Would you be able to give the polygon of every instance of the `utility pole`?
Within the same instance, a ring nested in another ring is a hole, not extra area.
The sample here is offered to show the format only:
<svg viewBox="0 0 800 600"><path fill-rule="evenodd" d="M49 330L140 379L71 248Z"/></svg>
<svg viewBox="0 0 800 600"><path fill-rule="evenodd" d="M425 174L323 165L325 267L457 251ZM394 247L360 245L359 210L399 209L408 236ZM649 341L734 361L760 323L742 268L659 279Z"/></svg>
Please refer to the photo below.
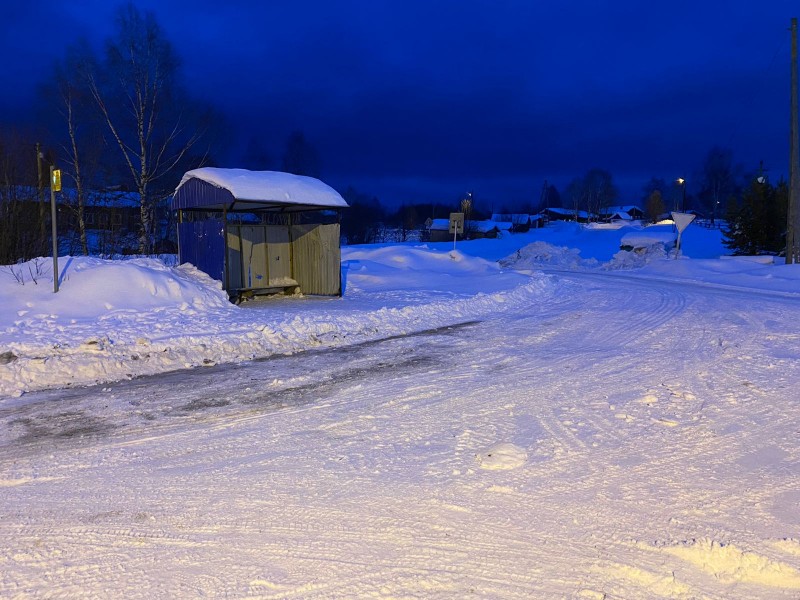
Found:
<svg viewBox="0 0 800 600"><path fill-rule="evenodd" d="M38 141L35 146L36 150L37 168L37 185L39 209L38 211L39 217L39 239L36 251L39 252L39 246L44 246L45 240L45 206L43 189L44 191L42 168L42 163L43 155L41 149L41 145Z"/></svg>
<svg viewBox="0 0 800 600"><path fill-rule="evenodd" d="M791 116L790 139L790 180L787 225L785 260L786 264L791 264L800 261L800 250L797 237L798 200L800 196L800 148L798 148L798 89L797 18L791 18Z"/></svg>
<svg viewBox="0 0 800 600"><path fill-rule="evenodd" d="M547 180L545 180L543 186L540 199L540 211L549 208L549 186Z"/></svg>

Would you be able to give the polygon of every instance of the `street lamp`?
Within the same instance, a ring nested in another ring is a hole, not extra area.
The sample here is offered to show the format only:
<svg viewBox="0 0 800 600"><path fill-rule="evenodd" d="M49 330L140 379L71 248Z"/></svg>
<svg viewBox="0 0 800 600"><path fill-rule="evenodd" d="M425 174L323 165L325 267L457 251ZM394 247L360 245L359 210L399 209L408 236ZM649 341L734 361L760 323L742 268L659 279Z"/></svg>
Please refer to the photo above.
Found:
<svg viewBox="0 0 800 600"><path fill-rule="evenodd" d="M677 178L677 182L682 188L681 213L685 211L686 188L686 180L682 178Z"/></svg>

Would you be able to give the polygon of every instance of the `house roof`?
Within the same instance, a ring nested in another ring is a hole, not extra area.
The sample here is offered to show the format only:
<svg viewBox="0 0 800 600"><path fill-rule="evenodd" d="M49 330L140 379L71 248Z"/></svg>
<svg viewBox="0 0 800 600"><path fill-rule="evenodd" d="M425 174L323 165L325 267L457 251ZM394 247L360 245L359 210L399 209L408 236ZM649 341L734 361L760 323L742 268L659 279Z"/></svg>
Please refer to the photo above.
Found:
<svg viewBox="0 0 800 600"><path fill-rule="evenodd" d="M530 220L530 216L528 214L512 213L497 213L492 215L490 220L499 223L504 223L506 222L516 224L521 224L526 223Z"/></svg>
<svg viewBox="0 0 800 600"><path fill-rule="evenodd" d="M188 171L183 177L175 191L171 204L173 209L194 209L240 211L262 210L293 211L347 208L347 203L338 192L318 179L283 172L205 167Z"/></svg>
<svg viewBox="0 0 800 600"><path fill-rule="evenodd" d="M629 214L629 215L634 212L643 213L642 209L637 206L633 205L624 205L620 206L611 206L603 208L599 211L601 215L609 215L622 212Z"/></svg>
<svg viewBox="0 0 800 600"><path fill-rule="evenodd" d="M576 213L579 218L588 218L590 214L586 211L582 210L576 211L572 209L563 208L559 207L548 207L542 212L548 212L554 214L569 216L575 216Z"/></svg>
<svg viewBox="0 0 800 600"><path fill-rule="evenodd" d="M488 233L495 229L500 230L507 229L496 222L489 220L484 221L470 221L470 228L474 231L482 233ZM508 223L510 228L511 223Z"/></svg>
<svg viewBox="0 0 800 600"><path fill-rule="evenodd" d="M617 211L612 214L604 213L612 219L621 220L632 220L632 216L627 212L621 211Z"/></svg>

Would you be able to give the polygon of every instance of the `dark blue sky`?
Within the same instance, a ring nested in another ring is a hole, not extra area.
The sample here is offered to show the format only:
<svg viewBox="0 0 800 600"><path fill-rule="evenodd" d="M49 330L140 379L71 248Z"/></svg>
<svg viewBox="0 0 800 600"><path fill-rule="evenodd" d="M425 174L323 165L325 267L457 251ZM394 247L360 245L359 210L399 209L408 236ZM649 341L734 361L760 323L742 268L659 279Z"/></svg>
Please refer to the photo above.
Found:
<svg viewBox="0 0 800 600"><path fill-rule="evenodd" d="M196 97L213 102L225 113L242 147L250 135L258 135L277 169L287 135L301 129L321 154L323 179L340 189L350 184L385 201L452 201L468 190L494 206L537 200L545 178L560 188L593 166L610 170L622 192L621 202L637 202L649 177L688 178L688 192L693 192L693 175L712 145L733 149L734 160L755 171L762 159L774 181L788 170L790 18L800 11L796 1L593 2L368 0L243 2L144 0L135 3L143 10L152 10L183 61L184 79ZM37 85L48 75L61 50L83 35L99 42L112 34L117 3L101 0L69 3L45 0L6 6L0 28L1 121L26 124Z"/></svg>

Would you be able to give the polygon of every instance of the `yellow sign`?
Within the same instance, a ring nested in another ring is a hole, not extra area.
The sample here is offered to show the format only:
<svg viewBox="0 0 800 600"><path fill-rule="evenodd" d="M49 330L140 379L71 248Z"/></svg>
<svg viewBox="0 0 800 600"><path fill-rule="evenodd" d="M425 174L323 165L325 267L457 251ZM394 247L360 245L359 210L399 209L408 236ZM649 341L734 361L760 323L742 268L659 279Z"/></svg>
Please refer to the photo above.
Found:
<svg viewBox="0 0 800 600"><path fill-rule="evenodd" d="M52 183L51 181L53 191L61 191L61 173L60 169L56 169L52 171Z"/></svg>

